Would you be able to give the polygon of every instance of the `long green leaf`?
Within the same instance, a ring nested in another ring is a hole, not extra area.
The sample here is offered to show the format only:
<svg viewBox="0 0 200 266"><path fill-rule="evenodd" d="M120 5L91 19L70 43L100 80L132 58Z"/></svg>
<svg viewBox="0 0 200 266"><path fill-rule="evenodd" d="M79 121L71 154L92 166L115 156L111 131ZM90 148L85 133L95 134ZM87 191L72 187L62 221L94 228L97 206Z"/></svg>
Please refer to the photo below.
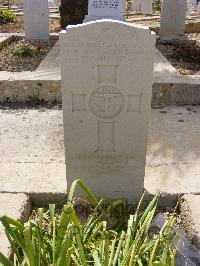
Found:
<svg viewBox="0 0 200 266"><path fill-rule="evenodd" d="M35 266L35 260L33 247L32 242L31 232L31 228L29 226L25 228L24 233L25 244L26 246L25 250L24 250L29 261L30 266Z"/></svg>
<svg viewBox="0 0 200 266"><path fill-rule="evenodd" d="M102 266L101 262L98 255L98 251L96 250L94 250L92 254L94 261L94 265L97 266Z"/></svg>
<svg viewBox="0 0 200 266"><path fill-rule="evenodd" d="M77 247L79 251L79 258L82 265L86 266L88 265L84 250L84 248L79 234L77 230L76 238L77 242Z"/></svg>
<svg viewBox="0 0 200 266"><path fill-rule="evenodd" d="M14 264L9 260L0 252L0 264L2 264L2 266L14 266Z"/></svg>
<svg viewBox="0 0 200 266"><path fill-rule="evenodd" d="M52 222L55 216L55 204L49 204L49 208L50 218Z"/></svg>
<svg viewBox="0 0 200 266"><path fill-rule="evenodd" d="M13 219L12 218L7 216L2 216L4 217L0 217L0 220L2 223L6 220L8 224L15 226L17 228L23 232L24 228L24 227L21 222L18 221Z"/></svg>
<svg viewBox="0 0 200 266"><path fill-rule="evenodd" d="M157 207L158 200L158 196L155 196L150 203L146 209L140 220L140 223L143 224L146 219L147 215L148 217L149 212L150 212Z"/></svg>
<svg viewBox="0 0 200 266"><path fill-rule="evenodd" d="M125 236L126 235L124 231L123 230L120 236L119 242L117 248L114 258L112 266L113 264L113 266L117 265L117 264L119 257L119 256L121 249Z"/></svg>
<svg viewBox="0 0 200 266"><path fill-rule="evenodd" d="M68 196L68 203L72 203L74 192L77 185L77 183L88 197L91 202L96 206L98 203L97 199L96 198L92 192L90 190L85 184L82 180L78 179L74 181L71 186Z"/></svg>
<svg viewBox="0 0 200 266"><path fill-rule="evenodd" d="M71 258L72 246L72 242L70 234L71 234L69 229L65 235L64 240L62 244L59 256L56 263L56 266L62 266L68 264L66 265L70 265Z"/></svg>
<svg viewBox="0 0 200 266"><path fill-rule="evenodd" d="M9 240L12 251L16 256L20 264L21 262L22 264L23 259L19 252L18 245L16 243L11 237L6 229L5 228L5 232L8 239Z"/></svg>
<svg viewBox="0 0 200 266"><path fill-rule="evenodd" d="M57 239L56 244L55 257L56 261L59 255L60 250L65 234L66 231L69 225L70 221L70 216L72 212L71 204L67 204L69 205L64 205L63 208L61 215L59 224L57 230Z"/></svg>
<svg viewBox="0 0 200 266"><path fill-rule="evenodd" d="M13 240L14 241L15 241L17 245L18 245L23 249L21 250L25 250L26 248L24 241L24 240L21 233L19 233L18 228L19 228L18 226L18 222L16 223L15 224L14 220L9 218L10 217L4 216L1 219L1 221L3 225L7 232ZM16 227L11 227L9 223L10 221L12 225L16 224L17 225L17 229ZM23 228L24 230L24 227Z"/></svg>

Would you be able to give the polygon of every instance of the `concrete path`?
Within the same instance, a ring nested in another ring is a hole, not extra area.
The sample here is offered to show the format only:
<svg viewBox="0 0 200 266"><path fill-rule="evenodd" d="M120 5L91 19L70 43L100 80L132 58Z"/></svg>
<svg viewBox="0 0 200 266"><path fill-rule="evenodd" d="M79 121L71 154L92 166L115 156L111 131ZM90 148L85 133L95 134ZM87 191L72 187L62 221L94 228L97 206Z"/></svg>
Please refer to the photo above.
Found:
<svg viewBox="0 0 200 266"><path fill-rule="evenodd" d="M61 199L65 198L66 187L65 172L63 138L62 115L62 110L49 110L44 108L36 109L26 109L8 108L0 107L0 119L1 123L0 134L0 192L14 192L31 193L31 199L38 205L46 202L48 206L50 200L54 201L54 199L59 200L58 195L60 195ZM63 192L63 197L59 194Z"/></svg>
<svg viewBox="0 0 200 266"><path fill-rule="evenodd" d="M56 106L51 109L43 107L30 109L24 106L10 105L11 106L2 105L0 108L0 119L1 123L0 132L0 216L7 215L25 221L29 216L32 202L40 206L47 205L51 202L56 202L61 204L66 201L66 194L67 184L65 176L65 164L64 153L62 113L61 105ZM200 107L170 107L152 110L151 115L148 142L147 164L146 168L145 187L150 194L156 194L159 190L162 194L168 196L163 200L163 204L169 206L174 203L176 196L182 194L187 194L182 198L181 213L185 222L185 227L195 244L199 247L200 235L199 216L200 196L188 195L188 193L196 194L200 194L200 144L199 140L200 124ZM9 244L5 235L2 225L0 225L0 251L9 257L10 253Z"/></svg>
<svg viewBox="0 0 200 266"><path fill-rule="evenodd" d="M16 194L0 193L0 217L4 216L5 215L24 222L29 218L31 209L31 205L30 202L29 197L24 194ZM11 254L10 245L8 240L4 232L4 228L0 222L0 250L5 256L9 257Z"/></svg>
<svg viewBox="0 0 200 266"><path fill-rule="evenodd" d="M7 35L9 36L0 33L0 51L2 49L12 41L12 36Z"/></svg>
<svg viewBox="0 0 200 266"><path fill-rule="evenodd" d="M152 114L150 124L150 128L148 142L148 146L147 163L145 185L148 191L154 193L157 189L163 193L171 194L188 193L200 193L200 132L200 107L189 106L191 107L166 107L159 110L152 110Z"/></svg>
<svg viewBox="0 0 200 266"><path fill-rule="evenodd" d="M50 76L47 78L51 79L54 78L58 80L61 80L61 75L60 56L60 46L59 42L57 42L52 49L41 63L37 69L36 71L36 75L43 76Z"/></svg>
<svg viewBox="0 0 200 266"><path fill-rule="evenodd" d="M181 200L180 210L180 214L182 218L184 228L187 233L188 236L194 245L200 250L200 195L184 195Z"/></svg>
<svg viewBox="0 0 200 266"><path fill-rule="evenodd" d="M0 119L1 123L0 132L0 192L15 192L30 193L31 199L38 205L45 201L48 204L50 200L54 201L59 194L61 199L65 199L66 186L65 173L62 114L60 107L56 106L52 109L40 108L34 109L0 106ZM189 193L193 193L200 194L200 144L199 140L200 124L200 107L167 107L169 108L157 109L152 109L148 142L148 148L145 186L149 193L153 194L160 190L164 194L173 195Z"/></svg>

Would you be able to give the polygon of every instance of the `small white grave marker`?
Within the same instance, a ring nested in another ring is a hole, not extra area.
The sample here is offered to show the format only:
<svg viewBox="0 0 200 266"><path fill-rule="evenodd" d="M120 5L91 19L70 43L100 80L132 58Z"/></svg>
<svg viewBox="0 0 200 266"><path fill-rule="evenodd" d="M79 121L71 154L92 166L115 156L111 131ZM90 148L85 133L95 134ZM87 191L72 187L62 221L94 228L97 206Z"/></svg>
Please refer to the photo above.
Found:
<svg viewBox="0 0 200 266"><path fill-rule="evenodd" d="M152 0L141 0L141 13L146 14L152 14Z"/></svg>
<svg viewBox="0 0 200 266"><path fill-rule="evenodd" d="M48 0L24 0L23 5L24 17L25 37L28 40L49 40L49 15Z"/></svg>
<svg viewBox="0 0 200 266"><path fill-rule="evenodd" d="M164 0L163 2L162 9L160 27L160 37L164 39L170 39L175 36L180 35L184 35L185 33L185 23L187 7L187 0Z"/></svg>
<svg viewBox="0 0 200 266"><path fill-rule="evenodd" d="M132 11L136 12L137 13L141 12L141 0L132 0L131 3L131 7Z"/></svg>

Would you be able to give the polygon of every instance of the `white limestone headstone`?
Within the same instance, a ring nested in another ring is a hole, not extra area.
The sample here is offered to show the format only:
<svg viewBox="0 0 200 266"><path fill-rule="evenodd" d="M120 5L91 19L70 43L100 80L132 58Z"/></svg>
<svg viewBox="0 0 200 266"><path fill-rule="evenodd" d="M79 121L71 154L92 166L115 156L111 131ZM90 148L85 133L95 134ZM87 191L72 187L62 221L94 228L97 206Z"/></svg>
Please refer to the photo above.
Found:
<svg viewBox="0 0 200 266"><path fill-rule="evenodd" d="M187 16L191 16L189 15L191 14L193 10L193 6L191 2L188 0L187 3Z"/></svg>
<svg viewBox="0 0 200 266"><path fill-rule="evenodd" d="M145 166L147 143L148 122L151 106L151 102L154 59L155 35L151 34L148 27L134 25L118 21L108 20L98 20L100 21L86 23L81 25L69 26L60 34L61 54L62 91L63 103L64 125L67 183L69 188L74 179L81 178L92 190L97 197L104 196L111 198L124 198L132 201L137 199L141 196L144 186Z"/></svg>
<svg viewBox="0 0 200 266"><path fill-rule="evenodd" d="M179 35L184 35L185 33L185 24L187 5L187 0L164 0L163 2L161 15L160 30L160 37L166 39L170 39L174 36Z"/></svg>
<svg viewBox="0 0 200 266"><path fill-rule="evenodd" d="M200 1L197 6L197 13L200 14Z"/></svg>
<svg viewBox="0 0 200 266"><path fill-rule="evenodd" d="M146 14L152 14L152 0L141 0L141 13Z"/></svg>
<svg viewBox="0 0 200 266"><path fill-rule="evenodd" d="M102 19L112 19L122 21L124 21L123 13L124 5L124 0L89 0L88 5L88 14L85 18L85 22L92 21L94 21Z"/></svg>
<svg viewBox="0 0 200 266"><path fill-rule="evenodd" d="M58 3L57 3L53 0L48 0L48 4L49 8L58 8L59 7Z"/></svg>
<svg viewBox="0 0 200 266"><path fill-rule="evenodd" d="M49 17L48 0L24 0L23 5L24 18L25 38L28 40L48 40L49 38Z"/></svg>
<svg viewBox="0 0 200 266"><path fill-rule="evenodd" d="M133 12L140 13L141 11L141 0L132 0L131 3L131 8Z"/></svg>
<svg viewBox="0 0 200 266"><path fill-rule="evenodd" d="M126 4L127 6L126 0L123 0L123 10L125 13L126 9Z"/></svg>

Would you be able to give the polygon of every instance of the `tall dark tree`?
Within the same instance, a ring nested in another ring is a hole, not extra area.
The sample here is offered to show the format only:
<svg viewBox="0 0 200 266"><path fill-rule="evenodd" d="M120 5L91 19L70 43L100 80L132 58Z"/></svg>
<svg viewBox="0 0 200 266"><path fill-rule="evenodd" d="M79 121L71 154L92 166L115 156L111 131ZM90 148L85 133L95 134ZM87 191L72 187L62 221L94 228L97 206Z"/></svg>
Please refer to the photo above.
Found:
<svg viewBox="0 0 200 266"><path fill-rule="evenodd" d="M66 28L66 26L70 25L74 25L82 23L88 11L88 0L61 0L60 10L61 22L61 27L62 29Z"/></svg>

